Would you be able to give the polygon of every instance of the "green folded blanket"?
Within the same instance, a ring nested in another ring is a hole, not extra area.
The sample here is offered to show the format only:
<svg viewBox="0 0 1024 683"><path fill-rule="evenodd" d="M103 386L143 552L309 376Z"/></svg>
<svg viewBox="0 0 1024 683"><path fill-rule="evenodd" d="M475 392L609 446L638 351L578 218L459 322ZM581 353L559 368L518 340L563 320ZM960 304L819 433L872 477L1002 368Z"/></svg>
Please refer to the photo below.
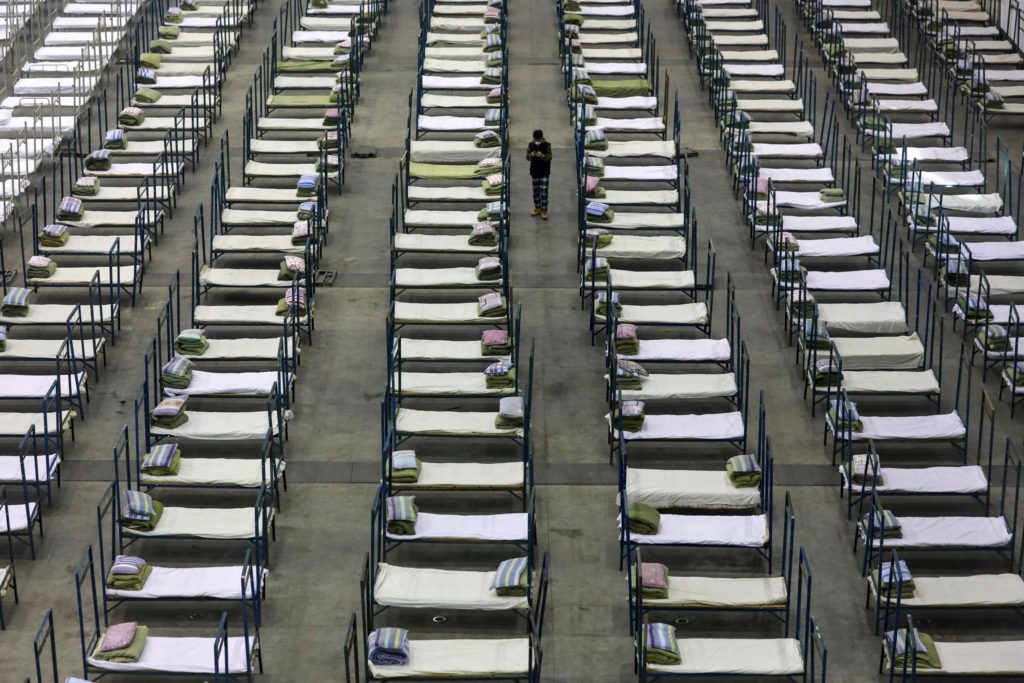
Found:
<svg viewBox="0 0 1024 683"><path fill-rule="evenodd" d="M471 246L483 246L490 247L497 246L498 240L496 231L481 235L473 234L468 239L468 244Z"/></svg>
<svg viewBox="0 0 1024 683"><path fill-rule="evenodd" d="M500 597L525 597L529 588L528 579L529 581L529 570L527 569L520 573L518 584L514 586L498 587L495 588L496 595Z"/></svg>
<svg viewBox="0 0 1024 683"><path fill-rule="evenodd" d="M94 659L111 662L128 663L133 663L138 662L146 645L146 641L148 636L148 627L139 625L136 629L134 637L128 647L116 650L104 652L100 650L105 633L99 638L95 648L90 657Z"/></svg>
<svg viewBox="0 0 1024 683"><path fill-rule="evenodd" d="M41 231L38 234L38 240L40 245L45 247L58 248L66 245L71 235L70 231L66 231L56 238Z"/></svg>
<svg viewBox="0 0 1024 683"><path fill-rule="evenodd" d="M642 503L635 502L630 504L628 512L629 518L629 528L632 533L644 535L650 535L657 534L660 527L660 513L652 506Z"/></svg>
<svg viewBox="0 0 1024 683"><path fill-rule="evenodd" d="M837 202L846 200L846 194L844 190L840 188L826 188L819 191L819 197L822 202Z"/></svg>
<svg viewBox="0 0 1024 683"><path fill-rule="evenodd" d="M153 476L175 476L179 473L181 464L180 455L180 448L174 454L170 463L165 467L142 467L140 472Z"/></svg>
<svg viewBox="0 0 1024 683"><path fill-rule="evenodd" d="M174 429L184 424L188 421L188 416L186 412L183 411L173 416L153 416L151 421L154 426L165 429Z"/></svg>
<svg viewBox="0 0 1024 683"><path fill-rule="evenodd" d="M178 38L180 34L180 27L173 25L161 25L158 30L158 34L162 39L169 40L174 40Z"/></svg>
<svg viewBox="0 0 1024 683"><path fill-rule="evenodd" d="M957 305L968 320L980 320L992 318L992 311L986 306L982 308L976 305L970 305L966 294L959 294L956 299Z"/></svg>
<svg viewBox="0 0 1024 683"><path fill-rule="evenodd" d="M192 376L191 370L180 374L161 373L161 382L164 387L175 389L185 389L190 385Z"/></svg>
<svg viewBox="0 0 1024 683"><path fill-rule="evenodd" d="M738 488L755 487L760 484L762 474L753 457L749 455L742 455L730 457L726 464L726 473L732 485Z"/></svg>
<svg viewBox="0 0 1024 683"><path fill-rule="evenodd" d="M598 97L604 97L619 98L639 96L648 96L654 91L651 82L646 79L609 79L607 80L592 80L591 84Z"/></svg>
<svg viewBox="0 0 1024 683"><path fill-rule="evenodd" d="M487 311L481 312L478 305L478 313L480 317L500 318L507 316L507 307L503 297L502 305Z"/></svg>
<svg viewBox="0 0 1024 683"><path fill-rule="evenodd" d="M76 183L72 187L71 192L71 196L88 197L96 196L100 190L100 186L98 182L90 185L80 185Z"/></svg>
<svg viewBox="0 0 1024 683"><path fill-rule="evenodd" d="M142 568L136 575L110 573L106 580L106 587L119 590L141 590L152 572L152 566L147 563Z"/></svg>
<svg viewBox="0 0 1024 683"><path fill-rule="evenodd" d="M411 520L395 520L389 519L387 522L387 533L393 535L414 535L416 532L416 524L415 519Z"/></svg>
<svg viewBox="0 0 1024 683"><path fill-rule="evenodd" d="M596 306L596 314L602 317L606 317L608 311L607 306L607 302L599 302ZM621 315L622 308L621 304L615 303L614 308L617 315ZM620 377L620 384L622 379L624 379Z"/></svg>
<svg viewBox="0 0 1024 683"><path fill-rule="evenodd" d="M148 88L140 88L136 93L134 97L135 101L144 104L152 104L157 102L162 97L162 93L156 89Z"/></svg>
<svg viewBox="0 0 1024 683"><path fill-rule="evenodd" d="M29 306L0 305L0 314L4 317L27 317L29 314Z"/></svg>
<svg viewBox="0 0 1024 683"><path fill-rule="evenodd" d="M118 124L125 126L139 126L144 122L145 118L144 112L137 116L122 113L118 117Z"/></svg>
<svg viewBox="0 0 1024 683"><path fill-rule="evenodd" d="M485 281L497 281L501 279L503 270L500 268L493 268L482 270L478 267L475 268L475 273L478 280Z"/></svg>
<svg viewBox="0 0 1024 683"><path fill-rule="evenodd" d="M204 337L198 342L184 342L176 339L174 343L175 352L181 355L192 356L196 356L204 354L209 347L209 341Z"/></svg>
<svg viewBox="0 0 1024 683"><path fill-rule="evenodd" d="M161 55L153 53L142 53L139 58L141 66L153 69L159 69L162 61Z"/></svg>
<svg viewBox="0 0 1024 683"><path fill-rule="evenodd" d="M585 21L584 16L580 14L570 13L566 13L563 18L563 24L569 24L579 26L583 25Z"/></svg>
<svg viewBox="0 0 1024 683"><path fill-rule="evenodd" d="M485 384L487 389L510 389L515 387L516 369L512 368L504 375L485 375Z"/></svg>
<svg viewBox="0 0 1024 683"><path fill-rule="evenodd" d="M855 432L863 432L863 423L859 420L840 420L834 408L830 407L828 413L829 418L835 428L840 431L851 430Z"/></svg>
<svg viewBox="0 0 1024 683"><path fill-rule="evenodd" d="M90 156L86 156L84 164L86 169L94 171L108 171L111 167L111 160L108 158L97 158Z"/></svg>
<svg viewBox="0 0 1024 683"><path fill-rule="evenodd" d="M57 271L57 263L51 260L46 267L37 267L29 266L26 270L27 277L31 279L45 279L50 277Z"/></svg>
<svg viewBox="0 0 1024 683"><path fill-rule="evenodd" d="M587 223L602 224L609 224L613 222L615 214L615 209L607 208L602 215L597 215L589 213L586 214L586 219ZM611 242L612 236L613 235L607 234L598 237L598 246L599 248Z"/></svg>
<svg viewBox="0 0 1024 683"><path fill-rule="evenodd" d="M173 46L169 41L158 38L150 41L149 48L150 52L154 54L160 54L164 55L172 53Z"/></svg>
<svg viewBox="0 0 1024 683"><path fill-rule="evenodd" d="M278 62L277 67L279 72L284 73L326 73L333 74L338 71L338 67L334 65L332 61L322 60L317 61L311 60L287 60Z"/></svg>
<svg viewBox="0 0 1024 683"><path fill-rule="evenodd" d="M633 356L639 354L639 340L633 339L635 340L615 340L614 344L616 353L623 356Z"/></svg>
<svg viewBox="0 0 1024 683"><path fill-rule="evenodd" d="M495 345L487 345L481 342L481 353L485 356L505 356L511 354L512 350L512 344L510 340L508 343Z"/></svg>
<svg viewBox="0 0 1024 683"><path fill-rule="evenodd" d="M398 483L417 483L422 467L420 460L416 458L416 468L398 469L391 469L391 481Z"/></svg>
<svg viewBox="0 0 1024 683"><path fill-rule="evenodd" d="M897 655L891 665L896 669L903 669L905 662L908 669L911 665L911 661L916 662L917 669L941 669L942 665L937 653L936 647L933 639L927 634L922 632L918 632L918 639L926 651L924 652L917 652L915 656L911 653ZM908 643L908 650L912 647L911 643ZM908 655L912 660L907 660Z"/></svg>
<svg viewBox="0 0 1024 683"><path fill-rule="evenodd" d="M899 597L905 599L914 597L914 590L915 588L913 578L900 584L902 589L899 594ZM877 569L872 569L870 575L872 583L877 589L881 590L880 571ZM884 592L891 598L896 597L896 581L890 581L888 586L886 586Z"/></svg>
<svg viewBox="0 0 1024 683"><path fill-rule="evenodd" d="M155 529L162 515L164 508L163 504L159 501L153 500L153 504L154 510L153 514L149 520L136 520L122 519L122 526L132 530L148 532Z"/></svg>

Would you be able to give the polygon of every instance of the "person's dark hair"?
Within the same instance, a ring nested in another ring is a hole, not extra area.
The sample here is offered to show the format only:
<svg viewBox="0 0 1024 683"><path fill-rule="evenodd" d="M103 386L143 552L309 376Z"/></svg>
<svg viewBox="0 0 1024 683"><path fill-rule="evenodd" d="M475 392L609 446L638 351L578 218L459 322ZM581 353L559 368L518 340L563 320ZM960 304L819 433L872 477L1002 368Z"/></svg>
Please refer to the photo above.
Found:
<svg viewBox="0 0 1024 683"><path fill-rule="evenodd" d="M535 140L539 140L543 139L544 135L542 130L538 129L537 129L533 131L533 139Z"/></svg>

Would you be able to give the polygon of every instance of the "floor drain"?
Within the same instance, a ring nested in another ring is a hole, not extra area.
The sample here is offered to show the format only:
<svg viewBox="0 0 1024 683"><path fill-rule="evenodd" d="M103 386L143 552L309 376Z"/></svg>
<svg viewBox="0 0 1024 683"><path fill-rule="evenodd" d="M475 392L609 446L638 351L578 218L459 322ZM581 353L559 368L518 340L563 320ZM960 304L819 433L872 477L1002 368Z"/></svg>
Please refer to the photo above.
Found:
<svg viewBox="0 0 1024 683"><path fill-rule="evenodd" d="M676 619L674 623L678 625L688 625L690 622L689 618L681 617Z"/></svg>
<svg viewBox="0 0 1024 683"><path fill-rule="evenodd" d="M442 624L440 623L445 623L448 619L444 616L439 615L432 617L432 618L433 623Z"/></svg>

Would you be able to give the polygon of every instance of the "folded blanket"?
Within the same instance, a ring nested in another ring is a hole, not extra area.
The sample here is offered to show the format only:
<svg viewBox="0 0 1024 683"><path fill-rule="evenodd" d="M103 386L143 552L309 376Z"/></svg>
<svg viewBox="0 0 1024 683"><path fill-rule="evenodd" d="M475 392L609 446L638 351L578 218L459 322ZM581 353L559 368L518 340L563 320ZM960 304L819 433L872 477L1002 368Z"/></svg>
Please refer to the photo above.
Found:
<svg viewBox="0 0 1024 683"><path fill-rule="evenodd" d="M145 114L142 109L134 106L125 107L119 114L118 119L118 125L131 126L139 126L145 121Z"/></svg>
<svg viewBox="0 0 1024 683"><path fill-rule="evenodd" d="M590 223L611 223L614 219L615 212L608 204L597 202L588 202L586 208L586 220Z"/></svg>
<svg viewBox="0 0 1024 683"><path fill-rule="evenodd" d="M584 137L584 146L586 150L608 150L608 142L605 133L603 129L598 128L587 130Z"/></svg>
<svg viewBox="0 0 1024 683"><path fill-rule="evenodd" d="M493 225L489 222L482 221L475 224L472 229L468 241L469 245L474 246L489 246L487 247L497 246L498 242L497 232Z"/></svg>
<svg viewBox="0 0 1024 683"><path fill-rule="evenodd" d="M95 196L99 193L100 187L100 181L98 177L92 176L83 176L76 179L71 191L73 196Z"/></svg>
<svg viewBox="0 0 1024 683"><path fill-rule="evenodd" d="M637 432L641 430L645 419L645 403L642 401L622 401L616 409L613 416L617 425L621 423L622 430L629 432Z"/></svg>
<svg viewBox="0 0 1024 683"><path fill-rule="evenodd" d="M187 402L185 398L165 398L153 409L151 419L152 424L162 428L173 429L188 421L188 417L185 411Z"/></svg>
<svg viewBox="0 0 1024 683"><path fill-rule="evenodd" d="M153 69L159 69L161 65L162 59L161 55L147 52L148 53L141 53L139 57L139 62L141 66Z"/></svg>
<svg viewBox="0 0 1024 683"><path fill-rule="evenodd" d="M512 351L512 343L509 335L506 330L486 330L482 333L481 342L481 351L483 355L509 355Z"/></svg>
<svg viewBox="0 0 1024 683"><path fill-rule="evenodd" d="M390 461L391 482L402 483L415 483L418 479L421 469L421 464L413 450L399 450L392 453Z"/></svg>
<svg viewBox="0 0 1024 683"><path fill-rule="evenodd" d="M504 204L500 201L494 201L486 204L485 207L478 212L477 217L477 221L495 221L499 220L503 217L505 210Z"/></svg>
<svg viewBox="0 0 1024 683"><path fill-rule="evenodd" d="M483 148L500 147L501 143L501 139L497 132L490 130L485 130L475 135L473 141L475 146L479 148Z"/></svg>
<svg viewBox="0 0 1024 683"><path fill-rule="evenodd" d="M302 174L296 184L296 194L300 197L305 197L316 196L319 185L319 176L316 174Z"/></svg>
<svg viewBox="0 0 1024 683"><path fill-rule="evenodd" d="M3 325L0 325L0 352L6 351L7 335L7 327Z"/></svg>
<svg viewBox="0 0 1024 683"><path fill-rule="evenodd" d="M180 449L177 443L170 442L153 446L149 453L145 456L140 466L141 471L146 474L154 476L176 476L180 470Z"/></svg>
<svg viewBox="0 0 1024 683"><path fill-rule="evenodd" d="M17 287L10 288L0 304L0 315L7 317L27 317L29 313L29 307L28 300L30 293L28 289Z"/></svg>
<svg viewBox="0 0 1024 683"><path fill-rule="evenodd" d="M407 664L409 659L408 630L397 628L382 628L371 632L367 638L367 657L372 664L379 666L398 666Z"/></svg>
<svg viewBox="0 0 1024 683"><path fill-rule="evenodd" d="M638 331L636 325L629 323L619 323L616 327L614 339L614 344L616 353L629 356L636 355L639 351L639 346Z"/></svg>
<svg viewBox="0 0 1024 683"><path fill-rule="evenodd" d="M495 420L495 426L498 428L515 428L524 426L524 401L522 397L505 397L500 399L498 413Z"/></svg>
<svg viewBox="0 0 1024 683"><path fill-rule="evenodd" d="M183 20L181 8L175 7L173 8L168 8L165 13L164 17L164 21L171 24L180 24Z"/></svg>
<svg viewBox="0 0 1024 683"><path fill-rule="evenodd" d="M899 597L905 599L914 597L915 584L905 562L900 559L898 573L901 577L901 582L897 580L896 575L891 572L892 563L888 561L882 561L882 570L872 569L870 573L872 584L880 591L890 598L895 598L897 585L901 587Z"/></svg>
<svg viewBox="0 0 1024 683"><path fill-rule="evenodd" d="M478 280L487 281L496 281L501 279L503 270L500 259L492 256L489 256L480 258L475 269L475 273Z"/></svg>
<svg viewBox="0 0 1024 683"><path fill-rule="evenodd" d="M523 596L527 595L529 574L527 558L523 557L502 561L496 571L495 576L490 585L490 589L495 591L498 596L502 597Z"/></svg>
<svg viewBox="0 0 1024 683"><path fill-rule="evenodd" d="M473 172L475 176L486 177L500 173L502 166L502 160L500 156L495 155L486 157L477 162Z"/></svg>
<svg viewBox="0 0 1024 683"><path fill-rule="evenodd" d="M928 634L918 631L915 627L913 642L915 652L910 652L908 646L907 629L885 632L886 642L893 646L895 658L889 665L894 669L902 669L905 664L909 670L913 661L918 669L941 669L942 665L938 655L934 641Z"/></svg>
<svg viewBox="0 0 1024 683"><path fill-rule="evenodd" d="M193 363L185 357L177 355L161 368L161 383L166 387L177 389L184 389L188 387L192 379Z"/></svg>
<svg viewBox="0 0 1024 683"><path fill-rule="evenodd" d="M506 315L507 311L507 303L504 296L494 292L479 296L478 301L478 315L482 317L502 317Z"/></svg>
<svg viewBox="0 0 1024 683"><path fill-rule="evenodd" d="M583 237L588 247L592 247L596 245L598 248L602 248L610 244L613 240L613 236L607 229L601 228L588 228L583 232Z"/></svg>
<svg viewBox="0 0 1024 683"><path fill-rule="evenodd" d="M733 486L739 488L755 487L759 485L761 480L762 474L760 466L754 456L749 454L744 454L728 458L726 465L726 472L729 479Z"/></svg>
<svg viewBox="0 0 1024 683"><path fill-rule="evenodd" d="M502 46L502 36L498 33L488 33L486 36L483 48L483 52L496 52L501 50Z"/></svg>
<svg viewBox="0 0 1024 683"><path fill-rule="evenodd" d="M681 664L682 660L678 643L676 639L675 628L669 624L657 623L653 623L644 625L644 649L647 662L655 665L668 666Z"/></svg>
<svg viewBox="0 0 1024 683"><path fill-rule="evenodd" d="M660 527L660 513L653 507L644 503L634 502L629 505L628 513L629 519L629 528L632 533L644 535L650 535L657 534Z"/></svg>
<svg viewBox="0 0 1024 683"><path fill-rule="evenodd" d="M194 0L179 0L178 6L181 10L189 12L194 11L199 11L198 3Z"/></svg>
<svg viewBox="0 0 1024 683"><path fill-rule="evenodd" d="M305 274L305 261L302 257L292 256L286 256L279 264L278 280L286 281L290 281L298 277L303 277Z"/></svg>
<svg viewBox="0 0 1024 683"><path fill-rule="evenodd" d="M958 258L952 257L947 257L944 262L941 268L941 276L948 284L960 287L967 287L970 283L970 277L969 268L966 262Z"/></svg>
<svg viewBox="0 0 1024 683"><path fill-rule="evenodd" d="M613 292L609 301L608 292L598 292L596 303L596 312L598 316L606 317L608 313L610 303L617 315L621 313L622 308L620 302L620 297L618 292Z"/></svg>
<svg viewBox="0 0 1024 683"><path fill-rule="evenodd" d="M865 514L862 518L861 523L866 531L873 522L873 532L877 537L880 533L882 538L901 538L902 534L901 525L897 517L889 510L884 509L882 510L875 510Z"/></svg>
<svg viewBox="0 0 1024 683"><path fill-rule="evenodd" d="M159 37L166 40L174 40L178 38L180 34L180 28L175 25L161 25L158 30Z"/></svg>
<svg viewBox="0 0 1024 683"><path fill-rule="evenodd" d="M162 515L164 507L159 501L154 500L147 494L136 491L125 491L122 513L122 525L129 529L140 531L151 531L156 528ZM127 494L135 494L136 502L130 504L127 500ZM136 496L144 496L149 500L144 503ZM129 510L138 510L138 512L129 512Z"/></svg>
<svg viewBox="0 0 1024 683"><path fill-rule="evenodd" d="M506 389L515 387L515 369L509 361L498 361L490 365L484 369L485 381L486 387L490 389Z"/></svg>
<svg viewBox="0 0 1024 683"><path fill-rule="evenodd" d="M603 281L607 279L609 268L607 259L600 257L590 257L585 262L585 279L589 281Z"/></svg>
<svg viewBox="0 0 1024 683"><path fill-rule="evenodd" d="M497 126L501 123L502 111L500 108L491 108L486 110L484 119L485 119L485 126Z"/></svg>
<svg viewBox="0 0 1024 683"><path fill-rule="evenodd" d="M326 110L323 117L323 125L328 126L336 126L338 123L342 115L339 109L335 108L331 108Z"/></svg>
<svg viewBox="0 0 1024 683"><path fill-rule="evenodd" d="M198 329L188 329L180 332L175 339L174 344L175 352L182 355L191 356L202 355L209 347L209 343L203 331Z"/></svg>
<svg viewBox="0 0 1024 683"><path fill-rule="evenodd" d="M50 277L57 271L57 265L55 261L45 256L37 255L30 258L27 263L26 272L26 276L31 279L45 279Z"/></svg>
<svg viewBox="0 0 1024 683"><path fill-rule="evenodd" d="M153 104L160 100L162 96L161 92L155 89L149 88L141 88L135 93L134 100L144 104Z"/></svg>
<svg viewBox="0 0 1024 683"><path fill-rule="evenodd" d="M979 320L992 318L992 314L987 303L976 294L970 294L960 293L957 297L956 302L961 311L968 320Z"/></svg>
<svg viewBox="0 0 1024 683"><path fill-rule="evenodd" d="M144 563L136 574L128 574L116 573L112 570L108 574L105 582L107 587L118 590L141 590L152 572L152 566L148 564Z"/></svg>
<svg viewBox="0 0 1024 683"><path fill-rule="evenodd" d="M581 82L577 82L573 95L574 100L596 105L598 102L598 97L596 92L592 86L586 83Z"/></svg>
<svg viewBox="0 0 1024 683"><path fill-rule="evenodd" d="M59 220L70 221L81 220L84 211L82 200L76 197L71 196L67 196L62 199L56 213L56 218Z"/></svg>
<svg viewBox="0 0 1024 683"><path fill-rule="evenodd" d="M127 144L125 137L125 130L117 127L106 132L104 139L104 148L108 150L113 149L121 150L126 148ZM89 168L89 162L87 158L86 167Z"/></svg>
<svg viewBox="0 0 1024 683"><path fill-rule="evenodd" d="M415 504L415 496L390 496L386 502L386 517L387 533L394 535L415 535L415 525L418 509Z"/></svg>
<svg viewBox="0 0 1024 683"><path fill-rule="evenodd" d="M160 38L149 41L149 49L151 53L165 55L171 53L173 48L171 42Z"/></svg>
<svg viewBox="0 0 1024 683"><path fill-rule="evenodd" d="M319 210L318 203L314 201L305 201L300 203L297 212L297 219L301 221L306 221L318 214Z"/></svg>
<svg viewBox="0 0 1024 683"><path fill-rule="evenodd" d="M480 80L481 84L486 85L501 85L503 78L503 69L499 68L485 68Z"/></svg>
<svg viewBox="0 0 1024 683"><path fill-rule="evenodd" d="M1017 361L1007 365L1004 369L1004 376L1015 386L1024 386L1024 362Z"/></svg>
<svg viewBox="0 0 1024 683"><path fill-rule="evenodd" d="M85 161L85 166L86 170L103 171L109 170L111 166L110 153L110 149L101 149L90 152Z"/></svg>
<svg viewBox="0 0 1024 683"><path fill-rule="evenodd" d="M828 415L834 427L840 431L853 430L851 431L859 432L863 430L863 426L855 402L849 402L842 403L838 401L831 401L829 406Z"/></svg>
<svg viewBox="0 0 1024 683"><path fill-rule="evenodd" d="M635 563L631 568L633 579L633 585L640 590L644 599L668 599L668 569L664 564L643 562L638 569Z"/></svg>
<svg viewBox="0 0 1024 683"><path fill-rule="evenodd" d="M90 658L111 662L126 663L133 663L138 662L146 645L149 629L145 626L136 626L131 631L131 639L122 648L103 650L104 646L111 632L121 625L116 625L108 628L107 632L100 639ZM120 636L119 631L115 631L114 636Z"/></svg>
<svg viewBox="0 0 1024 683"><path fill-rule="evenodd" d="M827 202L829 203L846 201L846 192L841 188L825 188L819 191L819 199L823 202Z"/></svg>
<svg viewBox="0 0 1024 683"><path fill-rule="evenodd" d="M571 13L566 13L563 18L563 24L566 24L578 26L582 26L584 23L584 19L583 15L579 14Z"/></svg>
<svg viewBox="0 0 1024 683"><path fill-rule="evenodd" d="M604 160L601 158L587 155L584 160L586 175L591 177L595 177L599 178L604 176L605 172L605 167Z"/></svg>

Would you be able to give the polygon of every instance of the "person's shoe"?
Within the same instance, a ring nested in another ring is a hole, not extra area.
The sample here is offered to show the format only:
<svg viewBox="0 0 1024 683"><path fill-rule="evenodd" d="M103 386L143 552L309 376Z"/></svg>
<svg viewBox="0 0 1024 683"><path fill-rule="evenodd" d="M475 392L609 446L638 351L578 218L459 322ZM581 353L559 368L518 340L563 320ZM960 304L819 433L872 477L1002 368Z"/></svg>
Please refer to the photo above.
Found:
<svg viewBox="0 0 1024 683"><path fill-rule="evenodd" d="M545 211L540 211L540 216L542 220L548 220L548 213Z"/></svg>
<svg viewBox="0 0 1024 683"><path fill-rule="evenodd" d="M535 208L531 213L531 217L534 217L542 215L542 212L538 209Z"/></svg>

